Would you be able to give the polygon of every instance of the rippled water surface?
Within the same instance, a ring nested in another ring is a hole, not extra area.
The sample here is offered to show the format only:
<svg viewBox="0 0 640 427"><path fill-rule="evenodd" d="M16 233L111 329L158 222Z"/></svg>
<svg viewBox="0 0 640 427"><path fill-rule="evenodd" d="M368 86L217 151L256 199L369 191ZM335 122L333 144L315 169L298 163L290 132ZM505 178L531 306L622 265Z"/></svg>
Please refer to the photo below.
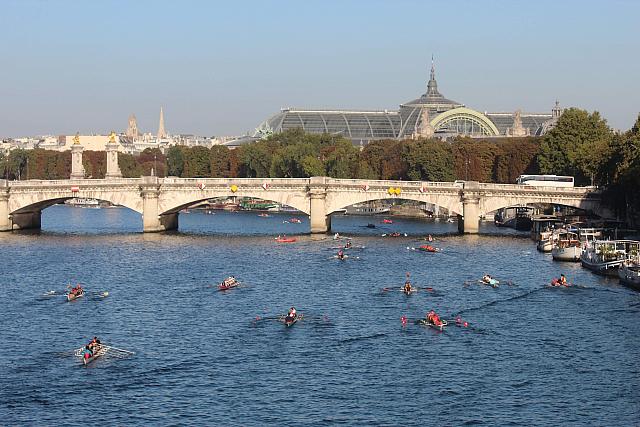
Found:
<svg viewBox="0 0 640 427"><path fill-rule="evenodd" d="M576 264L554 263L549 255L539 254L530 239L486 226L480 236L455 236L456 224L401 219L390 225L380 224L380 218L335 216L334 230L355 236L350 260L334 260L337 243L328 236L309 236L307 217L302 224L283 223L291 214L260 218L253 213L181 214L179 233L142 235L140 215L125 209L85 209L57 206L44 210L42 233L0 233L0 298L0 425L86 425L89 418L107 425L637 425L640 416L640 297L614 280L595 276ZM85 367L70 354L94 335L115 346L137 352L127 359L102 358ZM448 327L443 333L411 323L433 308L448 320L458 315L471 324L468 328ZM42 297L49 290L63 291L68 282L82 282L90 295L68 304L62 296ZM282 313L294 304L305 318L289 329L269 318ZM408 271L416 284L435 289L407 296L397 290ZM210 286L233 273L247 286L224 293ZM470 283L486 272L516 285L490 288ZM545 282L562 272L581 287L570 289L545 288ZM436 235L440 254L413 251L428 232ZM279 233L301 234L295 244L276 244L273 237ZM408 232L409 237L385 238L379 235L392 231ZM411 320L404 328L399 318L404 315ZM108 290L106 299L95 295Z"/></svg>

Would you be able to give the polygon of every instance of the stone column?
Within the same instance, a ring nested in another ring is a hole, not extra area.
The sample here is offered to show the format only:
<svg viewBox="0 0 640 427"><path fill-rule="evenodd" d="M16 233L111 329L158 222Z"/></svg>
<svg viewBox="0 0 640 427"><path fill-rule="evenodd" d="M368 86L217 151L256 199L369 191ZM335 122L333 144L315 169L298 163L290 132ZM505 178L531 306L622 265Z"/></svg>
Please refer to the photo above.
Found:
<svg viewBox="0 0 640 427"><path fill-rule="evenodd" d="M160 187L158 177L142 177L143 184L141 186L141 196L143 199L143 232L159 232L178 228L178 213L160 215L159 208L159 201Z"/></svg>
<svg viewBox="0 0 640 427"><path fill-rule="evenodd" d="M107 160L107 165L105 178L121 178L122 174L118 162L118 144L110 142L105 145Z"/></svg>
<svg viewBox="0 0 640 427"><path fill-rule="evenodd" d="M325 233L330 231L330 224L331 216L326 214L326 208L325 204L326 200L326 194L325 177L311 177L310 180L309 192L310 202L310 221L311 233Z"/></svg>
<svg viewBox="0 0 640 427"><path fill-rule="evenodd" d="M82 157L83 147L79 144L75 143L71 146L72 158L72 169L70 177L72 179L84 179L85 171L82 162Z"/></svg>
<svg viewBox="0 0 640 427"><path fill-rule="evenodd" d="M462 194L463 212L463 220L464 227L463 232L468 233L477 234L479 230L479 207L480 195L477 190L479 187L479 182L473 181L465 181Z"/></svg>
<svg viewBox="0 0 640 427"><path fill-rule="evenodd" d="M0 231L11 231L12 228L11 223L9 216L9 191L8 182L5 180L0 180Z"/></svg>

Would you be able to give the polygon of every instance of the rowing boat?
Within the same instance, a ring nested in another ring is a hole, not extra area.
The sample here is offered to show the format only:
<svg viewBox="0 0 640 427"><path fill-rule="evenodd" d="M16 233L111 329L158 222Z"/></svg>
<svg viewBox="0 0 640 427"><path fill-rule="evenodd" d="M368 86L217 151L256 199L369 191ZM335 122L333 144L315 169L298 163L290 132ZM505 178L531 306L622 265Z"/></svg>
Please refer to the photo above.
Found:
<svg viewBox="0 0 640 427"><path fill-rule="evenodd" d="M84 357L85 347L82 347L74 351L74 356L82 358L84 366L90 363L97 358L109 355L116 358L123 358L134 355L135 353L130 351L106 345L102 344L93 353L91 357L86 358Z"/></svg>
<svg viewBox="0 0 640 427"><path fill-rule="evenodd" d="M75 293L70 293L70 292L66 294L67 300L68 301L72 301L84 296L85 293L83 289L81 289L81 290Z"/></svg>
<svg viewBox="0 0 640 427"><path fill-rule="evenodd" d="M431 252L433 253L438 252L438 249L430 245L421 245L417 250L425 252Z"/></svg>
<svg viewBox="0 0 640 427"><path fill-rule="evenodd" d="M436 330L443 331L444 329L448 324L449 323L445 320L441 320L441 324L437 325L427 319L418 319L418 324L436 329Z"/></svg>
<svg viewBox="0 0 640 427"><path fill-rule="evenodd" d="M90 357L84 357L86 351L88 351L85 347L80 348L75 351L75 356L81 357L84 365L86 365L90 363L94 360L106 354L109 348L110 347L101 345L96 349L98 350L93 351Z"/></svg>
<svg viewBox="0 0 640 427"><path fill-rule="evenodd" d="M218 290L223 291L231 289L239 286L240 284L240 282L236 280L233 281L229 283L223 282L218 285Z"/></svg>
<svg viewBox="0 0 640 427"><path fill-rule="evenodd" d="M491 286L495 288L498 287L500 282L498 280L491 278L490 278L487 280L484 279L484 278L479 280L479 283Z"/></svg>
<svg viewBox="0 0 640 427"><path fill-rule="evenodd" d="M302 318L302 314L299 314L292 318L288 316L284 316L282 320L284 324L286 327L290 327L296 323L296 322Z"/></svg>
<svg viewBox="0 0 640 427"><path fill-rule="evenodd" d="M287 238L277 237L279 238L275 238L275 241L279 243L292 243L297 241L297 239L295 238Z"/></svg>
<svg viewBox="0 0 640 427"><path fill-rule="evenodd" d="M567 283L563 284L559 279L555 278L553 279L552 279L549 285L549 286L554 287L568 287L572 286L571 284Z"/></svg>

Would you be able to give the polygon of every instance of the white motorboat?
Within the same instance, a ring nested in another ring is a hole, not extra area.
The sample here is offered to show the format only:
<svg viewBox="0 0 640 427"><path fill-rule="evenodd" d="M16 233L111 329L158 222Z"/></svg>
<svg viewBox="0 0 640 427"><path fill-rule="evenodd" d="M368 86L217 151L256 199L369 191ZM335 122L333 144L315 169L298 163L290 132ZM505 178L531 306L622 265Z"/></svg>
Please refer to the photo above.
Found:
<svg viewBox="0 0 640 427"><path fill-rule="evenodd" d="M551 252L554 260L565 261L571 261L575 262L580 261L580 256L582 253L582 246L577 234L569 231L562 231L558 233Z"/></svg>
<svg viewBox="0 0 640 427"><path fill-rule="evenodd" d="M537 250L546 253L551 252L553 247L556 236L556 232L552 230L548 230L546 231L541 231L539 234L540 238L538 241L536 246Z"/></svg>
<svg viewBox="0 0 640 427"><path fill-rule="evenodd" d="M609 241L595 240L590 243L582 253L580 258L582 266L587 268L598 274L609 275L618 275L618 269L631 253L638 253L640 250L640 242L629 240L613 240Z"/></svg>

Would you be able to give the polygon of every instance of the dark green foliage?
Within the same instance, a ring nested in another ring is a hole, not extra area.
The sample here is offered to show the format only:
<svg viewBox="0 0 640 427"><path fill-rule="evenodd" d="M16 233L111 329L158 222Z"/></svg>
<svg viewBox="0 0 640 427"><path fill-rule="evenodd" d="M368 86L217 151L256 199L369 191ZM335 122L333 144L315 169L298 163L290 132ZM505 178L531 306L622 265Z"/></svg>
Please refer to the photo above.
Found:
<svg viewBox="0 0 640 427"><path fill-rule="evenodd" d="M557 124L548 134L544 136L540 154L538 160L542 173L574 176L578 185L590 184L606 161L606 157L613 135L605 120L601 118L598 112L588 113L587 111L573 108L564 111Z"/></svg>
<svg viewBox="0 0 640 427"><path fill-rule="evenodd" d="M187 148L180 146L171 146L167 151L167 172L168 176L175 176L179 177L182 176L184 169L184 157L183 152Z"/></svg>

